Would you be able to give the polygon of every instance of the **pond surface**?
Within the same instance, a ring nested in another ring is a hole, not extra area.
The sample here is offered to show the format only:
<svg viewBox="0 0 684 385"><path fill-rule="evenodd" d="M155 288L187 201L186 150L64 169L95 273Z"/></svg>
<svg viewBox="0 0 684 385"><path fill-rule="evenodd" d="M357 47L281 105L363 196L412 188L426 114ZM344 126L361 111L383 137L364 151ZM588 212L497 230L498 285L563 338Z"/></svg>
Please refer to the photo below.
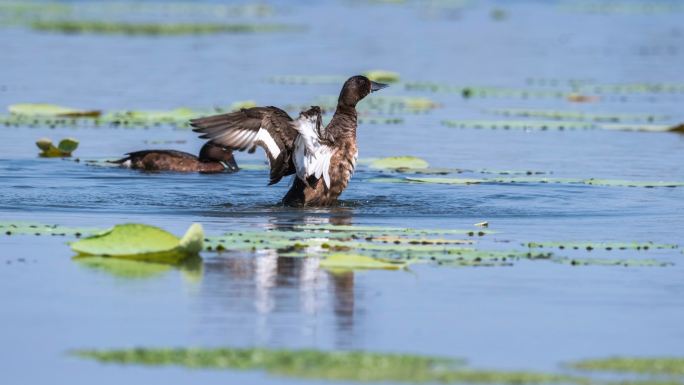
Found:
<svg viewBox="0 0 684 385"><path fill-rule="evenodd" d="M122 278L74 262L64 237L0 235L0 368L7 383L54 383L57 377L77 383L301 383L260 373L105 365L67 355L70 349L94 348L226 346L241 347L348 349L462 357L478 368L557 370L560 363L589 357L684 355L684 238L684 188L640 188L534 183L466 185L375 183L387 174L361 167L337 207L328 209L290 209L277 205L289 182L267 187L267 171L256 169L221 175L146 174L84 162L118 157L133 150L161 147L197 152L202 143L190 130L162 126L145 129L71 127L2 127L0 145L0 219L103 228L125 222L150 223L180 235L193 222L202 223L208 235L243 229L283 229L299 224L346 224L422 228L478 229L472 225L485 220L496 233L483 240L496 249L532 241L653 242L681 245L679 249L603 253L612 258L651 258L675 264L667 267L574 266L524 260L512 266L467 268L415 265L407 271L364 271L334 275L318 267L318 258L280 258L277 253L203 253L202 273L198 278L176 268L149 278ZM119 110L167 110L183 106L203 109L249 99L260 105L308 105L321 96L338 94L340 83L288 85L267 81L277 75L328 75L345 77L375 68L397 71L404 82L431 82L448 86L570 89L533 84L537 78L562 85L577 79L594 84L684 84L684 30L681 11L586 13L568 6L575 2L471 2L467 5L378 4L363 1L276 3L269 20L306 27L301 32L165 37L42 34L17 25L0 28L0 109L15 103L51 103L88 109ZM400 124L361 124L358 135L361 159L409 154L426 159L431 166L479 170L534 170L555 178L594 178L645 181L684 181L684 134L601 130L541 130L451 128L440 123L445 120L495 120L516 119L488 114L487 110L507 108L664 116L663 124L681 124L684 93L622 93L579 104L564 98L462 97L461 93L409 90L400 83L368 97L425 97L440 105L424 113L375 111L373 116L403 118ZM78 161L38 158L34 142L42 137L79 139ZM263 152L237 155L240 164L262 164ZM492 16L503 10L504 20Z"/></svg>

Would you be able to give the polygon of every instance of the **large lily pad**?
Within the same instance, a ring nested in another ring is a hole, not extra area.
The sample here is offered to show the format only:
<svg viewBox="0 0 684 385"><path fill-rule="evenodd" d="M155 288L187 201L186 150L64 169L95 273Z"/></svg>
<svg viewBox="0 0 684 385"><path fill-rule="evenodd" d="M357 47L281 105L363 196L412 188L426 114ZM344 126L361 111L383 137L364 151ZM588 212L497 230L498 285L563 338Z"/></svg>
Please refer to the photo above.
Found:
<svg viewBox="0 0 684 385"><path fill-rule="evenodd" d="M96 235L71 243L71 248L81 256L96 256L111 257L144 261L170 263L174 264L190 257L197 256L202 247L202 242L204 238L202 227L198 224L193 224L181 240L172 234L153 226L138 224L124 224L115 226L111 229Z"/></svg>
<svg viewBox="0 0 684 385"><path fill-rule="evenodd" d="M406 262L402 261L385 260L356 254L336 253L328 256L319 263L321 267L332 270L355 270L376 269L395 270L403 268L406 266Z"/></svg>

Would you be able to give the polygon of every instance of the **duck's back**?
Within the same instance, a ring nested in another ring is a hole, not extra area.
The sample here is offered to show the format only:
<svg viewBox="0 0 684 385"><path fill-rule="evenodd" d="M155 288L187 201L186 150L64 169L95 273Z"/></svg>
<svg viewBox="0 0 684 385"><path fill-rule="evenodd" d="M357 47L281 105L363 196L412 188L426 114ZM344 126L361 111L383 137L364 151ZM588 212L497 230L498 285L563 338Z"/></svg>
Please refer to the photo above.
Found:
<svg viewBox="0 0 684 385"><path fill-rule="evenodd" d="M224 168L219 162L200 162L196 156L185 152L174 150L145 150L129 153L126 157L114 162L120 164L124 167L149 171L164 171L187 172L221 172Z"/></svg>

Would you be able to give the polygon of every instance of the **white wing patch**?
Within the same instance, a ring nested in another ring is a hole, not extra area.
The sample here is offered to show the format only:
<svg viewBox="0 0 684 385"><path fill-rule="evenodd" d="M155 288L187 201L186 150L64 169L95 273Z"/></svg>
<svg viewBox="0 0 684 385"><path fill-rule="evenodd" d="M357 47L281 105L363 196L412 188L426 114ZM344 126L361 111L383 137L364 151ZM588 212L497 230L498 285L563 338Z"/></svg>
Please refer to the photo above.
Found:
<svg viewBox="0 0 684 385"><path fill-rule="evenodd" d="M329 172L333 148L321 143L316 128L317 122L315 117L300 117L295 124L295 128L299 133L294 144L294 162L297 175L300 179L306 183L308 177L313 176L317 179L323 178L326 187L329 189L331 184Z"/></svg>
<svg viewBox="0 0 684 385"><path fill-rule="evenodd" d="M263 143L274 160L280 155L280 149L274 140L269 133L265 128L261 127L258 131L255 140L256 143Z"/></svg>

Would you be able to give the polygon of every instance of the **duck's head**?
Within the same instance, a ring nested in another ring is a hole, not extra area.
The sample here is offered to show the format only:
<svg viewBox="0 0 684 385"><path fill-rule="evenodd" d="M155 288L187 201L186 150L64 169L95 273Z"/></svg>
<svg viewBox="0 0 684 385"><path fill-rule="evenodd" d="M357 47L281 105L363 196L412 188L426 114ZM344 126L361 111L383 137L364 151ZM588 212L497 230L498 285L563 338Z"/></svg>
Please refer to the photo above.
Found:
<svg viewBox="0 0 684 385"><path fill-rule="evenodd" d="M233 171L237 171L239 168L233 156L233 153L231 149L214 143L209 141L201 148L198 159L203 162L219 162L228 170Z"/></svg>
<svg viewBox="0 0 684 385"><path fill-rule="evenodd" d="M389 85L372 81L364 76L358 75L350 78L344 83L338 100L338 104L353 107L362 99L372 92L388 87Z"/></svg>

